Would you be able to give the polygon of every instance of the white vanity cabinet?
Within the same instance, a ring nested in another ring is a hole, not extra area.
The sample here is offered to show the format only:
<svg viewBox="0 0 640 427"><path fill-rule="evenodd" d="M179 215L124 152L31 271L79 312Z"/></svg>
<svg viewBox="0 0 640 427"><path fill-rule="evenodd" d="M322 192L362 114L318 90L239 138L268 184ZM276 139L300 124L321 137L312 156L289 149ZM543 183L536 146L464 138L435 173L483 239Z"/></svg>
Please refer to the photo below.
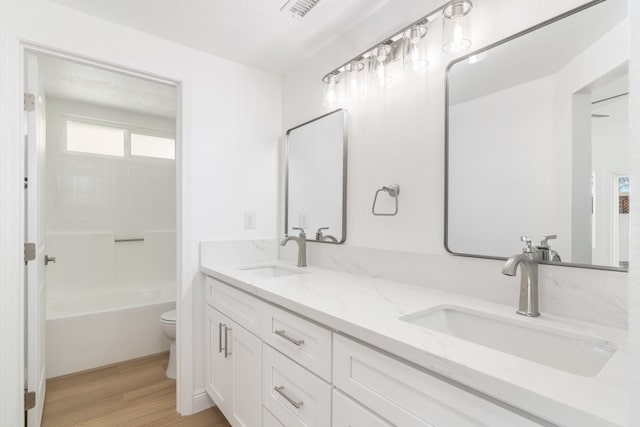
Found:
<svg viewBox="0 0 640 427"><path fill-rule="evenodd" d="M233 426L252 427L262 426L261 382L262 376L262 341L239 323L210 305L205 307L206 331L206 382L205 387L207 392ZM215 287L223 296L234 295L234 299L222 297L215 305L219 307L221 302L230 303L223 306L228 313L230 307L235 308L230 312L246 324L249 316L238 316L238 313L255 313L256 304L261 302L243 293L235 294L236 290L213 280L207 280L208 291L214 291Z"/></svg>
<svg viewBox="0 0 640 427"><path fill-rule="evenodd" d="M360 402L394 425L410 427L454 426L459 427L527 427L540 425L513 412L451 384L433 375L429 374L371 348L334 333L333 385Z"/></svg>
<svg viewBox="0 0 640 427"><path fill-rule="evenodd" d="M451 382L349 338L217 280L207 277L206 338L206 390L233 426L254 427L388 427L392 426L413 427L524 427L540 425L521 415Z"/></svg>

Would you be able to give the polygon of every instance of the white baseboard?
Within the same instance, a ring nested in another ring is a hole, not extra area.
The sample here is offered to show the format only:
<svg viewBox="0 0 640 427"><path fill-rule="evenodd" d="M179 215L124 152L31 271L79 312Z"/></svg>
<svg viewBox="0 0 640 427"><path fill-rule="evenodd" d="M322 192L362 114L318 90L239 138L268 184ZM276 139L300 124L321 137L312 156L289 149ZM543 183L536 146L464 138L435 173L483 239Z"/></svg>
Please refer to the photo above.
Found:
<svg viewBox="0 0 640 427"><path fill-rule="evenodd" d="M194 390L193 397L193 414L207 409L216 405L214 403L210 398L204 389Z"/></svg>

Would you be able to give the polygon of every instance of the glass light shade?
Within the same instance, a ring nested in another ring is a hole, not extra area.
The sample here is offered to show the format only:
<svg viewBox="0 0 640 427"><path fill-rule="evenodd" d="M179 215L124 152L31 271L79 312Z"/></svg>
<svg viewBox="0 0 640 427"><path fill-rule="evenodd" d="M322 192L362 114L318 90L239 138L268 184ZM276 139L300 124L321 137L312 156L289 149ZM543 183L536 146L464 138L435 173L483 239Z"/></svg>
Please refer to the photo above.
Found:
<svg viewBox="0 0 640 427"><path fill-rule="evenodd" d="M330 73L325 76L322 80L324 84L323 105L328 108L334 108L338 105L339 101L338 84L340 80L339 74L335 73Z"/></svg>
<svg viewBox="0 0 640 427"><path fill-rule="evenodd" d="M389 62L389 56L391 53L391 46L385 44L381 44L376 47L372 53L373 59L372 63L374 67L375 74L379 84L383 86L392 82L393 78Z"/></svg>
<svg viewBox="0 0 640 427"><path fill-rule="evenodd" d="M443 11L443 38L442 36L443 46L442 48L445 53L454 54L461 52L467 49L472 45L469 32L470 24L470 18L469 14L473 6L471 0L457 0L450 3Z"/></svg>
<svg viewBox="0 0 640 427"><path fill-rule="evenodd" d="M427 29L426 24L416 24L403 33L403 66L406 68L410 68L416 71L421 71L426 70L428 63L425 37L427 33Z"/></svg>
<svg viewBox="0 0 640 427"><path fill-rule="evenodd" d="M364 68L364 63L359 59L357 59L352 61L345 66L345 71L346 77L345 81L347 94L347 96L351 101L355 98L364 94L364 86L361 77L360 77Z"/></svg>

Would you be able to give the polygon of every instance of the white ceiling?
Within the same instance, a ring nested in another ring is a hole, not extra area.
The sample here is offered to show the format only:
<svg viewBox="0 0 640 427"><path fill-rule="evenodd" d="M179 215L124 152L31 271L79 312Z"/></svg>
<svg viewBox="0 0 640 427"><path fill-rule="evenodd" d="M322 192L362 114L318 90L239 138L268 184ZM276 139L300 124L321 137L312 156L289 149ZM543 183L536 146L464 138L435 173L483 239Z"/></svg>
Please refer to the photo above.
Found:
<svg viewBox="0 0 640 427"><path fill-rule="evenodd" d="M287 0L68 0L51 0L56 3L187 46L257 68L278 74L282 74L293 66L305 60L324 47L346 30L391 0L322 0L303 18L293 17L288 13L281 13L280 9Z"/></svg>
<svg viewBox="0 0 640 427"><path fill-rule="evenodd" d="M134 112L175 119L177 102L177 91L174 86L141 78L49 56L39 55L38 60L41 80L47 96L89 103Z"/></svg>

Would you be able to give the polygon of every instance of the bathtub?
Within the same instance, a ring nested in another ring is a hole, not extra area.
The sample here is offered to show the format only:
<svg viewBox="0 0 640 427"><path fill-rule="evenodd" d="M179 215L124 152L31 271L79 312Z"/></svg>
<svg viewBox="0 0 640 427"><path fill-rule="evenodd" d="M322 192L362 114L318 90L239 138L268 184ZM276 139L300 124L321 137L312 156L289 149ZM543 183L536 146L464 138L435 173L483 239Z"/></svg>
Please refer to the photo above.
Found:
<svg viewBox="0 0 640 427"><path fill-rule="evenodd" d="M144 288L119 288L65 292L49 292L47 296L46 347L46 362L47 378L51 378L98 367L169 350L169 343L162 332L159 319L162 313L175 308L176 286L159 286Z"/></svg>

